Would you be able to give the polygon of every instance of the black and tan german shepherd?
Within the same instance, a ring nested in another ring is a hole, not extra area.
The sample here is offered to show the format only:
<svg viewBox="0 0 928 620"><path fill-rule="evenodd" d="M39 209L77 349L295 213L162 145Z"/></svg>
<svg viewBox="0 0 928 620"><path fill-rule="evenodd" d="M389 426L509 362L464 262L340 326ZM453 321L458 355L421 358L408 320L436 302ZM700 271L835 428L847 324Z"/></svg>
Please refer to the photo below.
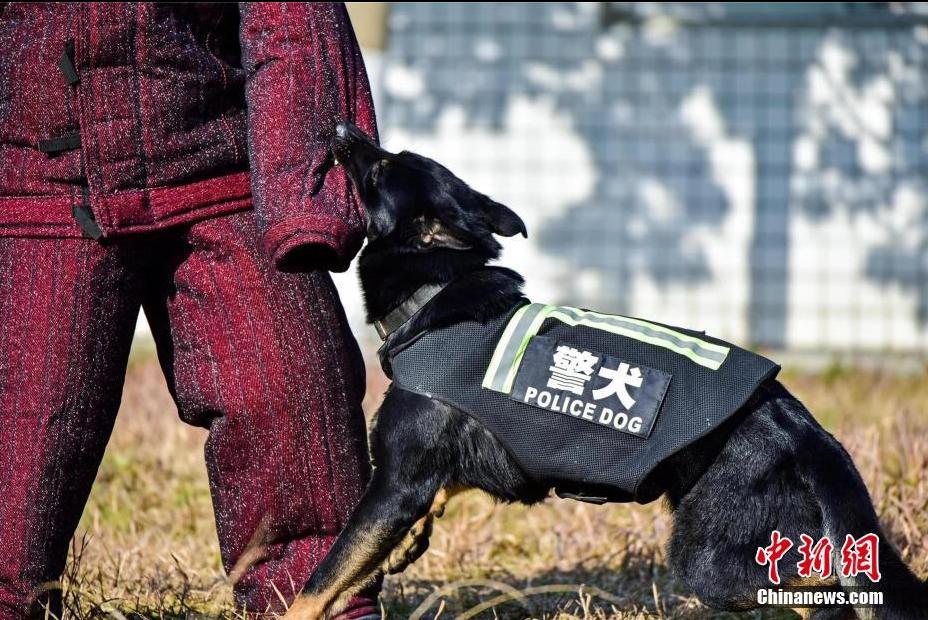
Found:
<svg viewBox="0 0 928 620"><path fill-rule="evenodd" d="M831 579L831 584L846 591L862 588L883 591L884 605L871 608L851 607L808 610L813 618L873 617L911 620L928 617L928 597L925 586L907 567L884 535L865 485L847 452L777 380L768 380L753 400L715 431L663 462L645 483L664 495L674 520L668 553L673 572L709 607L721 610L756 609L758 590L772 587L765 569L756 563L755 550L768 544L773 529L797 541L800 533L841 543L846 535L879 534L880 583L872 584L868 577ZM488 265L502 250L494 236L526 235L524 223L514 212L473 189L437 162L411 152L388 153L351 124L346 122L336 128L331 150L352 181L368 216L368 242L360 257L359 271L370 322L382 319L426 284L447 285L399 329L408 336L465 320L484 321L498 316L522 299L522 278L512 270ZM550 481L530 479L489 430L464 412L425 396L390 387L376 417L370 439L374 470L371 482L343 532L290 609L286 618L305 620L327 617L355 592L383 574L401 570L425 551L433 518L439 516L448 497L461 490L477 488L504 502L537 503L550 494ZM812 585L798 576L795 562L782 562L780 567L783 584Z"/></svg>

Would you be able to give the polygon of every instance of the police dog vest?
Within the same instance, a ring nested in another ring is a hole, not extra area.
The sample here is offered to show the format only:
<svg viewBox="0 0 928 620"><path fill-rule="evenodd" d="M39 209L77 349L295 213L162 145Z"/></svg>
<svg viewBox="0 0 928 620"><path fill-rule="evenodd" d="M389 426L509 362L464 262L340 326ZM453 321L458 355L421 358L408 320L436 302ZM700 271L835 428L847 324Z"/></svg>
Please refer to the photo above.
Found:
<svg viewBox="0 0 928 620"><path fill-rule="evenodd" d="M768 359L702 333L622 316L605 314L568 307L533 303L522 305L488 323L469 321L425 333L387 354L396 386L446 403L466 412L488 428L532 479L559 489L569 489L573 498L602 497L602 501L652 501L654 497L640 497L637 491L650 472L663 460L714 429L742 407L763 382L775 376L780 368Z"/></svg>

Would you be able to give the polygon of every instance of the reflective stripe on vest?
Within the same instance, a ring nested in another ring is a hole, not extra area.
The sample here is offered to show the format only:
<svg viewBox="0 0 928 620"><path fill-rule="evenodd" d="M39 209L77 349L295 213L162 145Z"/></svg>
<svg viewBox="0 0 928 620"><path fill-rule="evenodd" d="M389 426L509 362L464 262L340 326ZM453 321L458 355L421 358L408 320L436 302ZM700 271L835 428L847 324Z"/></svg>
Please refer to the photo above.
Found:
<svg viewBox="0 0 928 620"><path fill-rule="evenodd" d="M667 349L684 356L697 364L712 370L718 370L727 357L730 349L724 346L714 344L660 325L638 319L583 310L572 307L532 303L519 309L509 321L491 359L482 383L484 388L504 393L509 393L526 347L533 336L537 334L545 320L554 319L571 326L581 325L634 339Z"/></svg>

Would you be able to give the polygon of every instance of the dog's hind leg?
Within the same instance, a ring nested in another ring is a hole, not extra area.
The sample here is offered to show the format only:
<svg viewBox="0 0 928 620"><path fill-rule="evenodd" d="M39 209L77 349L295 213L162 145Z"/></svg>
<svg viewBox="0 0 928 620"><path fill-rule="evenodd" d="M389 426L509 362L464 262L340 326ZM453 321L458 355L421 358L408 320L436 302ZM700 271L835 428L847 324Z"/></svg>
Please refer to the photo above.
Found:
<svg viewBox="0 0 928 620"><path fill-rule="evenodd" d="M782 427L789 422L788 413L775 403L768 401L761 404L736 427L713 462L685 494L671 500L674 507L674 526L668 550L669 562L676 576L693 590L704 604L714 609L728 611L743 611L758 608L757 591L776 588L769 574L772 568L769 563L758 564L757 551L768 546L774 531L798 544L802 533L818 540L824 535L821 512L811 491L801 478L793 454L797 448L792 434ZM799 585L798 567L792 555L778 562L778 583Z"/></svg>

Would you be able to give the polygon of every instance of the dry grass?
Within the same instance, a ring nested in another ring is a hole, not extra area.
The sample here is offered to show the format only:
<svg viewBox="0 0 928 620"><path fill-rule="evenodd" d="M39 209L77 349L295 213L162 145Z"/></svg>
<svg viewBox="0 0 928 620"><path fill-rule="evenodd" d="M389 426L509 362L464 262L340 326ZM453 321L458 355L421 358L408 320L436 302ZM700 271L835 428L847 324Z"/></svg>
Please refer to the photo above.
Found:
<svg viewBox="0 0 928 620"><path fill-rule="evenodd" d="M452 500L447 515L437 523L430 551L404 574L387 581L384 602L387 618L407 618L427 608L422 618L454 618L481 603L516 590L540 589L518 602L500 602L478 616L482 618L606 619L723 617L707 611L668 575L663 547L670 525L659 505L594 507L567 501L551 501L531 510L516 506L498 506L476 493ZM73 617L125 616L166 617L242 617L231 605L230 588L221 570L202 455L205 432L179 423L154 358L137 354L129 372L122 411L77 538L65 582L67 607ZM928 387L925 376L902 377L833 368L817 375L786 373L783 380L847 446L857 462L895 543L920 574L928 573ZM767 612L746 616L757 618L794 618L790 612ZM383 385L375 381L371 392L380 393Z"/></svg>

